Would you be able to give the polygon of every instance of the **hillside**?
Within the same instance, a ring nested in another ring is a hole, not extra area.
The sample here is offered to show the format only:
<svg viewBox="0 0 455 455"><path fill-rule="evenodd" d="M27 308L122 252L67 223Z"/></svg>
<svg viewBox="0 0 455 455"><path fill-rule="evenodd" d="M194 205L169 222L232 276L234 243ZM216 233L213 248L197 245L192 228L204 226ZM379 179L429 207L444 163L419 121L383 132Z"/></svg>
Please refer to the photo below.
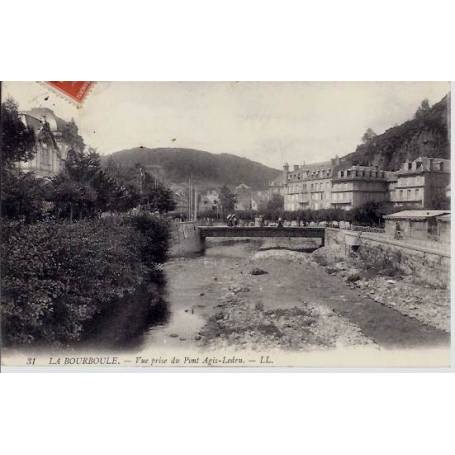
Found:
<svg viewBox="0 0 455 455"><path fill-rule="evenodd" d="M413 119L387 130L382 134L378 135L368 142L358 146L355 152L347 155L341 159L345 164L376 165L381 169L388 170L397 170L402 162L424 156L450 159L449 124L450 95L446 95L440 102L435 104L418 118Z"/></svg>
<svg viewBox="0 0 455 455"><path fill-rule="evenodd" d="M155 148L138 147L116 152L103 158L105 163L110 157L120 166L134 166L137 162L152 170L156 169L159 174L169 183L180 183L187 182L189 177L192 176L193 181L203 187L226 185L233 186L243 183L254 188L262 188L279 175L280 171L250 160L230 154L214 154L199 150L179 148Z"/></svg>

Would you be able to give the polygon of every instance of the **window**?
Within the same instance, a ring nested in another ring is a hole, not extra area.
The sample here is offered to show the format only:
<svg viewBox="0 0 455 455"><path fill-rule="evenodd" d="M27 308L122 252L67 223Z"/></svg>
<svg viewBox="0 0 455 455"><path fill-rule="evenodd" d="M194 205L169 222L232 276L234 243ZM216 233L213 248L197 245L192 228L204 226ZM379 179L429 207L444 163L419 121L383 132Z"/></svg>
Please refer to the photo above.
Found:
<svg viewBox="0 0 455 455"><path fill-rule="evenodd" d="M439 164L439 170L442 171L444 170L444 164L445 163L441 162Z"/></svg>
<svg viewBox="0 0 455 455"><path fill-rule="evenodd" d="M49 166L50 164L50 154L47 144L43 144L43 146L41 150L41 155L40 160L42 165Z"/></svg>
<svg viewBox="0 0 455 455"><path fill-rule="evenodd" d="M311 190L313 190L314 186L313 182L311 185Z"/></svg>
<svg viewBox="0 0 455 455"><path fill-rule="evenodd" d="M407 199L410 200L411 198L411 191L409 188L407 191Z"/></svg>
<svg viewBox="0 0 455 455"><path fill-rule="evenodd" d="M399 195L400 199L403 199L403 190L399 190Z"/></svg>
<svg viewBox="0 0 455 455"><path fill-rule="evenodd" d="M418 199L419 195L419 189L417 189L419 188L415 189L415 198Z"/></svg>
<svg viewBox="0 0 455 455"><path fill-rule="evenodd" d="M340 177L344 177L344 171L340 171Z"/></svg>
<svg viewBox="0 0 455 455"><path fill-rule="evenodd" d="M412 168L412 164L410 161L408 164L408 170L411 170Z"/></svg>

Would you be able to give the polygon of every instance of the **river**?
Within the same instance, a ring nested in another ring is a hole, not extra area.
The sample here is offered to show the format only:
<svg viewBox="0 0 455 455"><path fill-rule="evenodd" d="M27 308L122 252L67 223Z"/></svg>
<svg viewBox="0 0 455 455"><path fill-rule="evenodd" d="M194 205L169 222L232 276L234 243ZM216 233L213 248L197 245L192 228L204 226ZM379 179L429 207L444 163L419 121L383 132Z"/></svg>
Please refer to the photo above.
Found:
<svg viewBox="0 0 455 455"><path fill-rule="evenodd" d="M357 289L348 286L341 277L331 275L309 258L309 253L270 248L270 240L222 241L218 239L208 242L204 255L169 260L164 267L163 286L158 289L160 296L153 301L137 299L101 327L95 340L98 346L116 346L137 351L159 348L205 349L203 347L245 349L270 349L305 350L324 349L342 346L369 346L377 348L412 348L422 346L446 346L449 338L447 333L408 317L394 309L376 302ZM310 249L311 245L303 244Z"/></svg>

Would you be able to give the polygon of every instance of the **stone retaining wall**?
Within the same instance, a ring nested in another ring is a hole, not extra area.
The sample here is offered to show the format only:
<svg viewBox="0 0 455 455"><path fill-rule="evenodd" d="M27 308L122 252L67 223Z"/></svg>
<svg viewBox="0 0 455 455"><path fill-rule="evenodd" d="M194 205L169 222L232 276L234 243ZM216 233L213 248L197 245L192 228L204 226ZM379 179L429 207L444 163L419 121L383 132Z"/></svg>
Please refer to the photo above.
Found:
<svg viewBox="0 0 455 455"><path fill-rule="evenodd" d="M439 286L448 286L450 275L450 246L447 246L447 250L426 248L419 245L397 240L389 239L385 235L362 232L362 233L338 229L326 228L325 244L333 250L335 254L342 256L347 255L353 249L363 249L367 248L373 250L376 255L380 254L396 262L396 267L406 274L412 274L422 279L422 281Z"/></svg>
<svg viewBox="0 0 455 455"><path fill-rule="evenodd" d="M171 234L171 246L169 254L170 257L176 257L194 254L202 252L204 246L200 234L198 226L196 222L182 222L173 224Z"/></svg>

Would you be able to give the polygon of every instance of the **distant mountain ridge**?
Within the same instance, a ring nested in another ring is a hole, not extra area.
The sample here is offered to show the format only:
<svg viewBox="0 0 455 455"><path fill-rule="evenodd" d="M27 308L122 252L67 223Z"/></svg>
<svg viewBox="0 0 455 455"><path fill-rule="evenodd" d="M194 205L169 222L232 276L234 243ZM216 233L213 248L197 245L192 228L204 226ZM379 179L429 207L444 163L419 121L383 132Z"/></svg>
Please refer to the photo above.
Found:
<svg viewBox="0 0 455 455"><path fill-rule="evenodd" d="M103 157L104 164L111 158L120 166L132 166L139 162L168 183L187 183L190 176L196 184L203 188L216 187L226 184L232 188L242 183L256 189L264 188L280 175L281 171L251 160L230 154L215 154L199 150L184 148L157 148L138 147L119 151ZM340 167L347 167L354 164L377 166L381 169L389 171L398 170L404 161L413 160L421 156L450 159L450 93L440 101L418 116L399 125L392 127L362 144L358 145L355 151L340 158Z"/></svg>
<svg viewBox="0 0 455 455"><path fill-rule="evenodd" d="M373 165L385 170L392 171L397 170L404 161L411 160L424 156L437 158L450 159L450 93L440 101L434 104L430 109L419 116L387 130L382 134L376 136L366 143L358 146L355 151L341 158L343 164Z"/></svg>
<svg viewBox="0 0 455 455"><path fill-rule="evenodd" d="M243 183L253 188L261 188L265 187L280 174L279 170L268 167L260 163L241 157L225 153L215 154L199 150L183 148L157 148L138 147L119 151L103 157L104 164L111 158L120 166L134 166L137 162L152 170L161 168L161 173L168 183L185 183L191 175L193 182L205 187L227 185L232 187Z"/></svg>

